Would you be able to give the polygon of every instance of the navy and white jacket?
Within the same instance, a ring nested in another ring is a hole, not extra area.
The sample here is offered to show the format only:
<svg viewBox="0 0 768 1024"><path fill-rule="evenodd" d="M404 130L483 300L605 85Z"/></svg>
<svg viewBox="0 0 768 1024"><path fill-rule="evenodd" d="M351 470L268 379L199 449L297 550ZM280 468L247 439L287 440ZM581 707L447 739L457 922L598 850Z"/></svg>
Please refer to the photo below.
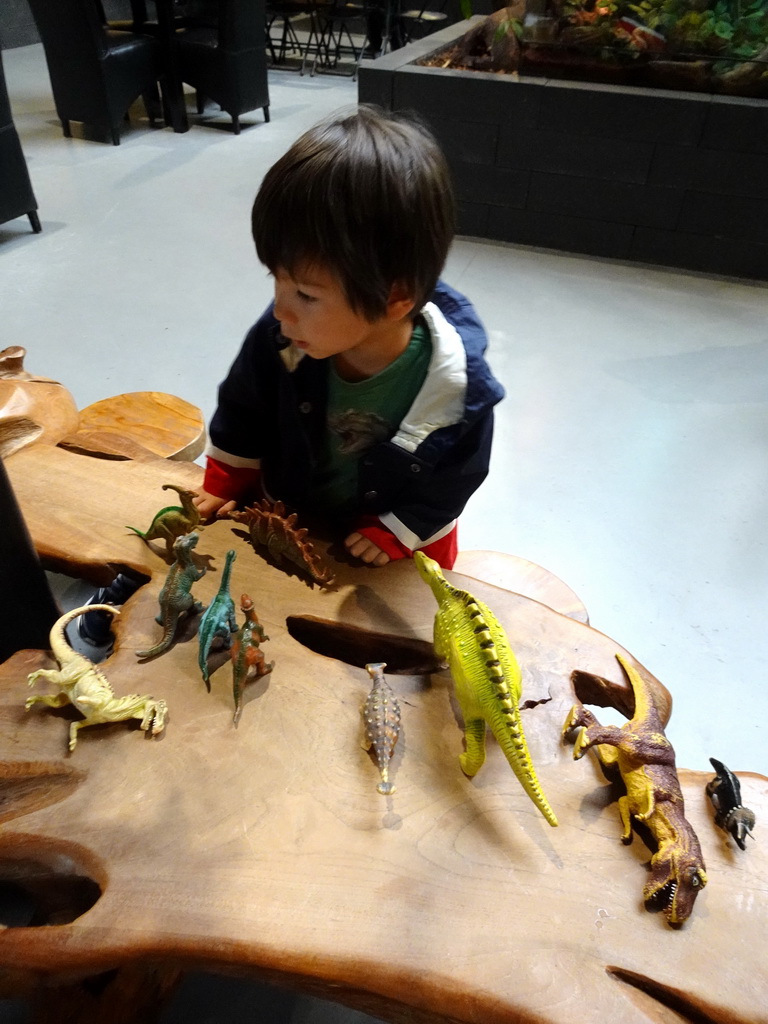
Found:
<svg viewBox="0 0 768 1024"><path fill-rule="evenodd" d="M408 549L423 548L449 533L470 496L487 476L493 429L493 407L505 394L484 359L488 339L473 307L466 298L440 281L431 301L420 312L430 332L432 352L425 382L393 436L362 453L359 466L359 517L367 522L372 515ZM282 336L271 306L249 332L218 394L218 406L211 423L208 454L217 465L219 486L211 491L221 497L240 498L235 484L231 493L222 493L221 470L232 469L233 481L248 470L260 470L264 493L298 510L313 511L311 482L326 430L327 359L316 360L296 350Z"/></svg>

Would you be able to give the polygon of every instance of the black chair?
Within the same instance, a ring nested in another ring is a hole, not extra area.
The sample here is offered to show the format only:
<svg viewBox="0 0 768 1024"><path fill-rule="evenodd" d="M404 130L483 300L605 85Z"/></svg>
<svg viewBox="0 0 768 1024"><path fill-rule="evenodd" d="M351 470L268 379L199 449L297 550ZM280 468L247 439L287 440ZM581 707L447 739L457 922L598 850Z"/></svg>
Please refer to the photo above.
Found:
<svg viewBox="0 0 768 1024"><path fill-rule="evenodd" d="M259 108L263 108L265 121L269 121L269 99L265 45L265 17L263 3L258 0L218 0L216 25L212 27L202 25L189 27L177 32L177 49L181 80L196 89L198 114L204 113L206 99L211 99L231 116L234 133L240 134L240 114Z"/></svg>
<svg viewBox="0 0 768 1024"><path fill-rule="evenodd" d="M155 34L157 30L157 22L150 21L148 14L145 0L130 0L132 17L128 19L108 20L104 8L102 0L96 0L96 5L102 22L107 28L117 31L129 31L139 33L146 32L150 34Z"/></svg>
<svg viewBox="0 0 768 1024"><path fill-rule="evenodd" d="M157 84L162 72L161 47L157 40L147 35L111 30L103 24L97 0L29 0L46 56L56 108L65 136L71 137L70 120L109 128L114 146L120 143L119 125L135 99L142 95L151 123L161 114Z"/></svg>
<svg viewBox="0 0 768 1024"><path fill-rule="evenodd" d="M40 232L41 227L37 212L37 206L20 141L12 117L0 52L0 223L25 215L29 217L33 231Z"/></svg>
<svg viewBox="0 0 768 1024"><path fill-rule="evenodd" d="M367 30L368 34L368 45L365 55L374 58L389 51L398 49L405 45L407 37L406 25L400 14L400 0L367 0L368 8Z"/></svg>
<svg viewBox="0 0 768 1024"><path fill-rule="evenodd" d="M102 0L96 0L103 24L113 30L148 34L160 37L163 32L158 21L150 17L147 6L147 0L130 0L131 19L106 20ZM210 14L210 3L203 0L173 0L173 23L176 28L198 25L208 25L215 24L215 15L212 21Z"/></svg>

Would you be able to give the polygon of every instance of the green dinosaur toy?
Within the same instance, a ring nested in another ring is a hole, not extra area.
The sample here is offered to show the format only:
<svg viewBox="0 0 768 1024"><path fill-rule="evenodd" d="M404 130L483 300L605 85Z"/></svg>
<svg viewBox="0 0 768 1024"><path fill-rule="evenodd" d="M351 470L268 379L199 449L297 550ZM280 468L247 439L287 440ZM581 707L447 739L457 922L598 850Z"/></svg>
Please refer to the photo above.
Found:
<svg viewBox="0 0 768 1024"><path fill-rule="evenodd" d="M68 623L80 615L94 610L105 611L117 616L121 613L114 606L93 604L70 610L55 622L50 632L49 641L52 653L58 664L58 669L40 669L28 675L28 685L33 687L40 678L58 686L59 692L53 695L33 695L26 700L26 710L38 703L57 709L71 703L85 718L71 723L69 730L69 749L74 751L77 741L77 733L83 727L132 719L141 719L141 728L153 736L163 731L167 714L167 703L149 696L133 694L122 697L116 697L107 679L91 661L71 648L67 642L65 630Z"/></svg>
<svg viewBox="0 0 768 1024"><path fill-rule="evenodd" d="M236 634L231 650L231 658L233 666L233 691L235 706L233 722L236 727L241 717L245 684L249 679L266 675L274 669L275 661L265 664L264 655L259 646L262 641L270 640L258 620L252 600L246 593L241 596L241 609L245 615L245 621Z"/></svg>
<svg viewBox="0 0 768 1024"><path fill-rule="evenodd" d="M475 775L484 762L486 727L490 728L511 767L527 794L552 826L557 826L557 819L541 789L530 758L518 707L521 691L521 672L504 630L489 608L470 594L451 585L444 577L438 563L417 550L414 557L418 570L431 589L438 603L434 629L434 644L437 655L448 662L455 684L457 697L463 714L466 752L459 757L462 769L469 778Z"/></svg>
<svg viewBox="0 0 768 1024"><path fill-rule="evenodd" d="M697 836L684 814L684 800L676 771L674 750L666 736L652 686L618 653L617 658L633 689L635 704L633 717L623 726L602 725L581 702L573 706L564 724L563 735L578 727L573 753L574 759L580 759L590 747L598 745L598 759L609 771L617 767L626 789L626 795L620 797L618 803L623 829L622 841L629 844L632 839L632 817L646 824L656 841L658 850L651 857L649 878L644 888L644 899L649 908L661 907L670 925L679 926L690 916L697 896L707 881L702 853ZM608 682L585 672L578 671L571 674L576 684L580 678L592 681L592 688Z"/></svg>
<svg viewBox="0 0 768 1024"><path fill-rule="evenodd" d="M192 558L192 553L199 540L198 533L191 533L177 538L173 546L175 560L171 567L159 596L160 612L155 620L164 628L161 640L150 649L136 652L138 658L149 658L162 653L169 648L175 636L181 616L186 613L190 615L203 610L203 605L192 598L191 591L192 584L202 578L206 571L206 567L198 568Z"/></svg>
<svg viewBox="0 0 768 1024"><path fill-rule="evenodd" d="M177 537L187 534L198 528L201 522L201 516L192 502L197 493L179 487L173 484L166 484L161 487L165 490L170 489L176 491L183 506L169 506L162 509L155 515L149 528L145 533L131 526L126 527L147 542L154 540L163 540L166 545L166 556L169 561L173 554L173 545Z"/></svg>
<svg viewBox="0 0 768 1024"><path fill-rule="evenodd" d="M232 634L238 629L235 613L235 606L229 591L232 564L236 557L235 550L229 550L226 555L226 560L218 591L202 618L198 632L199 644L199 665L205 684L210 691L210 683L207 659L215 640L223 641L220 646L230 648L232 643Z"/></svg>

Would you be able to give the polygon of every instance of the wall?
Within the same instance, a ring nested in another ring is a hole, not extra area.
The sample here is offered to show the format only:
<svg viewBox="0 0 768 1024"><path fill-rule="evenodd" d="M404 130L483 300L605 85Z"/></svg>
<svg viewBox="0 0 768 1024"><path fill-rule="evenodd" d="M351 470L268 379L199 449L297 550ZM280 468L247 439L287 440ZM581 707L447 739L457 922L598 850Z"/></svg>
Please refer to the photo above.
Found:
<svg viewBox="0 0 768 1024"><path fill-rule="evenodd" d="M37 31L27 0L0 0L0 49L9 49L38 42L39 38ZM108 17L122 18L130 16L130 6L128 0L103 0L105 11Z"/></svg>
<svg viewBox="0 0 768 1024"><path fill-rule="evenodd" d="M359 99L393 109L414 109L431 125L446 154L457 186L461 234L595 255L768 280L768 101L657 89L620 87L415 66L412 61L447 44L465 29L455 26L373 62L363 62L359 72Z"/></svg>

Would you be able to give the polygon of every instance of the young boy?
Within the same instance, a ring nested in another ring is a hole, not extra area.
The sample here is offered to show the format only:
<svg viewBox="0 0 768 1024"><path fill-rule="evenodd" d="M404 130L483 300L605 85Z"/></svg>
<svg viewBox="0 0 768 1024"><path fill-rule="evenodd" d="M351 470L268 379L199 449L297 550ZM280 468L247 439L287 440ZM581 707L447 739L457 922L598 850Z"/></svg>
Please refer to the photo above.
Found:
<svg viewBox="0 0 768 1024"><path fill-rule="evenodd" d="M218 406L211 423L206 475L195 504L205 518L267 494L296 510L317 514L342 526L348 552L375 567L420 549L449 569L457 555L456 518L487 474L495 405L504 395L483 357L487 338L470 302L438 280L454 233L454 203L449 172L435 139L416 121L364 107L328 120L307 131L267 173L253 206L252 225L257 254L274 277L275 301L252 328L219 391Z"/></svg>

